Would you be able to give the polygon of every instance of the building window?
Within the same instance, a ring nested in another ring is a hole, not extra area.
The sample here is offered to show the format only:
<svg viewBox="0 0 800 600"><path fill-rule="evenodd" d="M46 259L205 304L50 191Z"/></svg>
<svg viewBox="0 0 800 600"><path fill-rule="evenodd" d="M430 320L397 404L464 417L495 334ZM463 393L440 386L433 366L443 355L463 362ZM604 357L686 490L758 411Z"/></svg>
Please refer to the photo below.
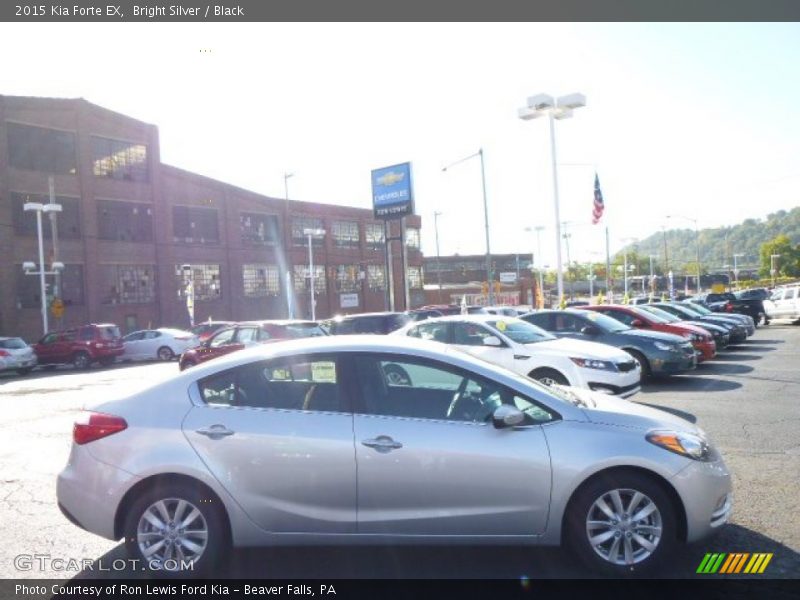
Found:
<svg viewBox="0 0 800 600"><path fill-rule="evenodd" d="M279 274L277 266L264 264L243 264L243 284L244 296L250 297L278 296L280 292L279 278Z"/></svg>
<svg viewBox="0 0 800 600"><path fill-rule="evenodd" d="M184 270L182 265L175 265L175 273L180 297L184 297L187 283L191 281L194 289L194 297L195 301L206 301L220 299L221 295L220 265L208 264L191 264L189 270Z"/></svg>
<svg viewBox="0 0 800 600"><path fill-rule="evenodd" d="M383 247L385 240L384 224L380 223L365 223L365 242L368 247L375 249Z"/></svg>
<svg viewBox="0 0 800 600"><path fill-rule="evenodd" d="M367 265L367 276L368 286L370 290L382 290L386 288L385 266L380 265Z"/></svg>
<svg viewBox="0 0 800 600"><path fill-rule="evenodd" d="M17 168L56 174L76 174L77 170L75 133L7 122L7 137L9 162L10 166Z"/></svg>
<svg viewBox="0 0 800 600"><path fill-rule="evenodd" d="M296 292L308 291L309 270L308 265L294 265L294 286ZM322 265L314 265L314 277L315 275L314 287L316 293L325 293L327 289L325 274L325 267Z"/></svg>
<svg viewBox="0 0 800 600"><path fill-rule="evenodd" d="M420 230L416 228L406 228L406 246L409 248L420 249Z"/></svg>
<svg viewBox="0 0 800 600"><path fill-rule="evenodd" d="M105 240L140 242L151 242L153 238L153 209L150 205L139 203L120 201L97 200L98 230L98 238Z"/></svg>
<svg viewBox="0 0 800 600"><path fill-rule="evenodd" d="M153 265L100 265L100 277L101 303L106 304L140 304L151 303L155 301L155 270Z"/></svg>
<svg viewBox="0 0 800 600"><path fill-rule="evenodd" d="M59 295L66 307L84 304L84 294L83 265L67 264L61 274L61 287ZM23 270L21 265L17 265L16 271L17 297L17 307L22 308L40 308L41 304L40 287L40 281L38 275L26 275ZM54 276L47 275L46 293L48 305L52 299Z"/></svg>
<svg viewBox="0 0 800 600"><path fill-rule="evenodd" d="M147 147L141 144L100 137L92 136L91 141L92 147L93 171L95 176L128 181L147 182L149 178L147 156Z"/></svg>
<svg viewBox="0 0 800 600"><path fill-rule="evenodd" d="M271 245L276 243L279 239L278 220L275 215L271 215L252 213L240 213L240 229L241 241L244 243L258 245Z"/></svg>
<svg viewBox="0 0 800 600"><path fill-rule="evenodd" d="M360 239L358 223L351 221L333 221L331 225L333 242L336 247L341 248L359 248Z"/></svg>
<svg viewBox="0 0 800 600"><path fill-rule="evenodd" d="M291 227L292 233L292 241L294 246L305 246L308 242L308 237L303 233L305 229L323 229L323 220L319 218L307 217L297 217L292 219L292 223ZM311 239L314 246L323 246L323 238L316 236Z"/></svg>
<svg viewBox="0 0 800 600"><path fill-rule="evenodd" d="M173 226L174 242L209 244L219 244L218 210L213 208L192 207L186 206L173 206Z"/></svg>
<svg viewBox="0 0 800 600"><path fill-rule="evenodd" d="M333 268L335 272L335 276L336 288L338 292L347 293L358 291L358 280L359 269L358 265L338 265Z"/></svg>
<svg viewBox="0 0 800 600"><path fill-rule="evenodd" d="M409 285L409 288L414 289L419 289L423 288L422 267L408 267L407 273Z"/></svg>
<svg viewBox="0 0 800 600"><path fill-rule="evenodd" d="M10 196L12 204L14 230L16 234L27 236L37 236L37 217L35 211L24 211L24 204L30 202L40 203L44 204L49 203L49 196L11 192ZM72 239L81 238L80 199L76 198L57 196L54 201L62 206L62 211L56 214L57 232L59 238L67 238ZM42 214L43 236L46 240L51 238L50 220L48 215Z"/></svg>

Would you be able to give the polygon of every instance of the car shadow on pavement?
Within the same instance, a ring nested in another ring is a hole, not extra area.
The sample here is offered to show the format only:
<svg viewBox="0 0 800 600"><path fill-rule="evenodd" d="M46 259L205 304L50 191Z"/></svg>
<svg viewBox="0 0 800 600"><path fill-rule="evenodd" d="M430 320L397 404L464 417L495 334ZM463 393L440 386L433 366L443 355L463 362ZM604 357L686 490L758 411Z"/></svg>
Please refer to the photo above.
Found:
<svg viewBox="0 0 800 600"><path fill-rule="evenodd" d="M737 353L726 354L718 353L713 360L712 364L722 362L736 361L740 361L761 360L763 357L759 355L751 354L743 354L736 352ZM701 363L704 364L709 364L707 363Z"/></svg>
<svg viewBox="0 0 800 600"><path fill-rule="evenodd" d="M729 391L741 388L742 384L738 382L684 374L675 376L663 378L655 378L645 383L640 393L644 394L660 392L689 392L693 393L702 392L708 392Z"/></svg>
<svg viewBox="0 0 800 600"><path fill-rule="evenodd" d="M697 373L717 375L738 375L751 372L755 369L752 366L735 363L729 363L724 362L720 363L704 363L697 366Z"/></svg>
<svg viewBox="0 0 800 600"><path fill-rule="evenodd" d="M745 344L747 345L729 346L725 349L734 352L747 351L764 352L768 352L776 350L776 348L772 346L749 344Z"/></svg>
<svg viewBox="0 0 800 600"><path fill-rule="evenodd" d="M410 546L373 545L338 547L278 547L231 550L225 564L219 565L209 576L222 579L520 579L571 579L598 578L597 574L588 570L567 551L557 547L495 546ZM670 560L647 577L654 578L693 578L726 577L722 575L696 574L697 569L707 553L773 553L764 574L754 575L739 574L727 577L768 579L773 578L795 578L800 571L800 554L777 541L737 524L727 524L716 536L678 549ZM78 573L73 579L150 578L148 574L140 570L98 570L97 565L127 564L124 546L120 544L95 561L95 565Z"/></svg>
<svg viewBox="0 0 800 600"><path fill-rule="evenodd" d="M781 344L785 343L785 340L775 339L777 340L769 339L750 339L745 342L746 345L759 344Z"/></svg>

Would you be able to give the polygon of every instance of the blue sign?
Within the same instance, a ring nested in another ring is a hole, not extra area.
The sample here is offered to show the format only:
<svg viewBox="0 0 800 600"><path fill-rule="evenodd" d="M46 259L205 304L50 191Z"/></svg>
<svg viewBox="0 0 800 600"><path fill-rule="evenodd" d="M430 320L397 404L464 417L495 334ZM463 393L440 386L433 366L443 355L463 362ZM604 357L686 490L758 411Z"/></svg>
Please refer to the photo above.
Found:
<svg viewBox="0 0 800 600"><path fill-rule="evenodd" d="M372 170L372 185L374 217L386 220L398 218L414 213L413 193L411 179L411 163L405 163L397 165Z"/></svg>

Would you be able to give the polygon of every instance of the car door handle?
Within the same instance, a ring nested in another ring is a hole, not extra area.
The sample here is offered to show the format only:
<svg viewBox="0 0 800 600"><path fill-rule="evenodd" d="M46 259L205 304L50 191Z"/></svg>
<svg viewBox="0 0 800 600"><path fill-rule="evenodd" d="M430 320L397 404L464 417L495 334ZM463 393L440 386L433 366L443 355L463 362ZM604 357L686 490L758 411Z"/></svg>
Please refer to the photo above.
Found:
<svg viewBox="0 0 800 600"><path fill-rule="evenodd" d="M235 433L234 431L229 429L225 426L220 424L216 424L209 427L203 428L196 430L196 433L209 437L211 439L220 439L220 438L232 435Z"/></svg>
<svg viewBox="0 0 800 600"><path fill-rule="evenodd" d="M384 453L390 452L391 450L403 448L403 444L395 441L390 436L378 436L377 438L364 440L360 443L365 446L372 448L379 452Z"/></svg>

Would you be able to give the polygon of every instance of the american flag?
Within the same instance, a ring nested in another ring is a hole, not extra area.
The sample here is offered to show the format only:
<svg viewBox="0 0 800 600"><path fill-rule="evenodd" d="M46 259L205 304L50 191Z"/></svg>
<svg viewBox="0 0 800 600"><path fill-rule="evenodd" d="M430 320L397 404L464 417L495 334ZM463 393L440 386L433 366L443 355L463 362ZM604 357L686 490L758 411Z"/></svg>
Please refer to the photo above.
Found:
<svg viewBox="0 0 800 600"><path fill-rule="evenodd" d="M604 211L604 203L602 193L600 187L598 175L595 173L594 192L594 202L592 216L592 223L595 224L599 223Z"/></svg>

